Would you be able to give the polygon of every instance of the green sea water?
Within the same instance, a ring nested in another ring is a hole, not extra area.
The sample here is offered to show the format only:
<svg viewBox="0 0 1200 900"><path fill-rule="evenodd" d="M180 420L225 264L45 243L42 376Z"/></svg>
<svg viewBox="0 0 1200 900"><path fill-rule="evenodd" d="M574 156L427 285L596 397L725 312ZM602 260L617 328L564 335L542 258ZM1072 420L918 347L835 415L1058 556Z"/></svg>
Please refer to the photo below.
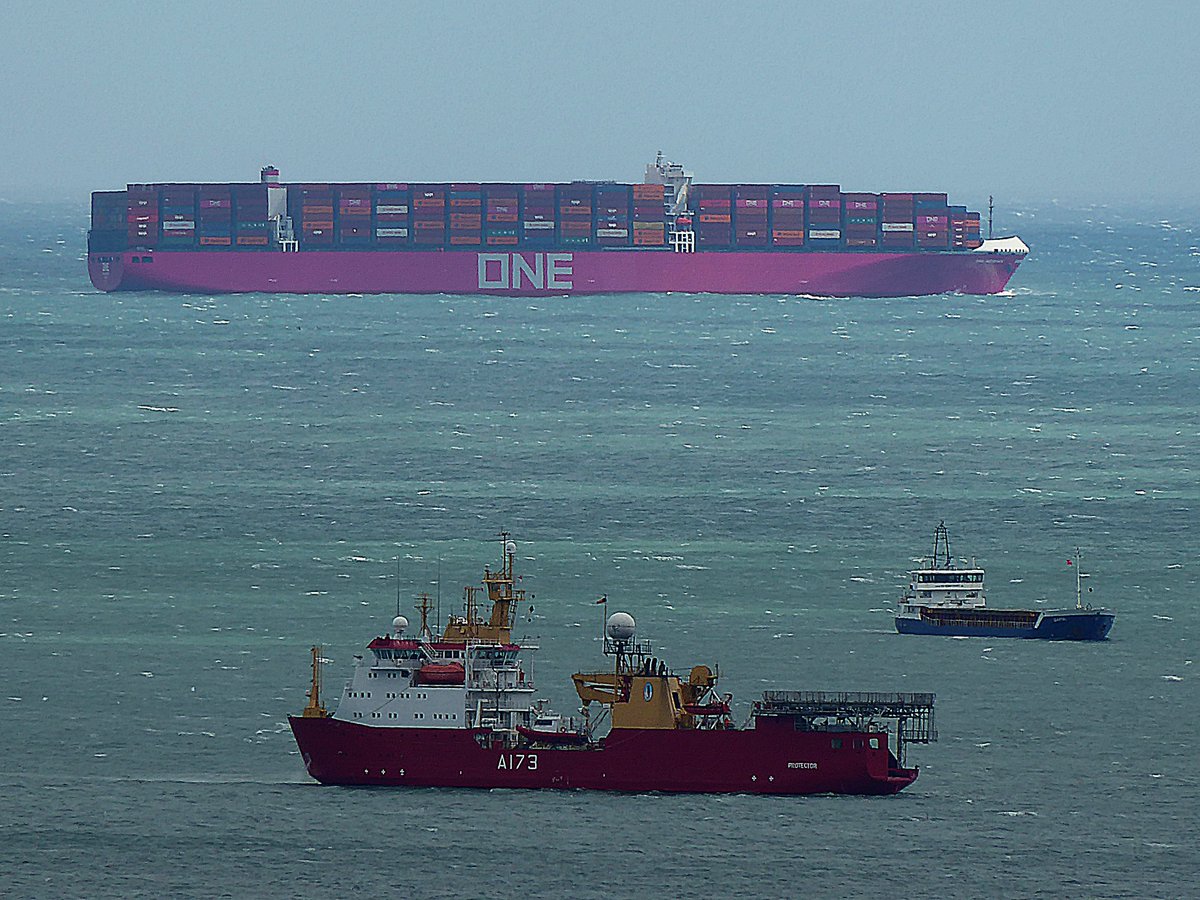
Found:
<svg viewBox="0 0 1200 900"><path fill-rule="evenodd" d="M1022 209L1019 231L1035 250L1003 296L880 300L670 295L541 299L97 294L87 282L81 247L86 213L60 207L0 205L0 892L18 897L245 896L856 896L1186 896L1196 891L1200 496L1200 249L1193 212ZM334 692L364 646L394 615L397 561L403 603L440 586L444 613L492 562L499 530L513 531L523 586L536 597L518 630L539 639L536 684L559 712L573 712L569 673L599 658L597 595L636 615L640 633L677 667L716 662L742 716L763 688L936 691L940 742L911 751L921 778L896 798L782 798L321 788L307 778L284 719L304 705L310 644L322 643ZM1074 548L1081 548L1092 602L1118 612L1110 640L1096 645L897 636L891 618L906 572L945 519L955 553L985 565L993 606L1074 604Z"/></svg>

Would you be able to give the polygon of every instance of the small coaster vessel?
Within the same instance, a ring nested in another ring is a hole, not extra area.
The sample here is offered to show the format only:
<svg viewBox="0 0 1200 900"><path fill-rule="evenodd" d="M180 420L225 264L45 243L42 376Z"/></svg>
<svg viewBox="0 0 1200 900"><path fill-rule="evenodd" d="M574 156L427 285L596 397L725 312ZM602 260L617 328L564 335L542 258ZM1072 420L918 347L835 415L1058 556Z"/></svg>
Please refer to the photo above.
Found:
<svg viewBox="0 0 1200 900"><path fill-rule="evenodd" d="M1084 605L1082 601L1082 579L1089 576L1082 573L1078 549L1074 560L1067 560L1076 572L1076 604L1074 608L1043 610L987 608L984 591L984 570L973 563L970 568L957 568L950 554L947 529L943 521L936 527L933 553L926 566L911 572L909 585L901 599L894 625L900 634L1029 638L1055 640L1106 640L1116 615L1111 611Z"/></svg>
<svg viewBox="0 0 1200 900"><path fill-rule="evenodd" d="M324 784L693 792L895 794L917 779L918 769L904 764L908 744L936 741L933 694L767 691L753 706L748 721L740 728L732 722L731 695L718 693L718 673L702 663L681 674L653 655L649 644L636 640L633 616L617 611L605 619L603 641L606 666L573 674L582 719L565 719L548 711L521 656L538 649L528 642L514 643L511 633L518 605L526 600L514 581L515 544L502 532L502 564L498 573L485 568L483 583L492 609L485 620L479 612L480 587L465 588L464 615L451 616L439 635L428 627L429 599L422 595L420 635L407 636L408 620L397 614L391 633L370 641L369 656L359 657L335 711L329 712L321 702L321 649L313 647L313 675L307 708L289 721L309 774Z"/></svg>

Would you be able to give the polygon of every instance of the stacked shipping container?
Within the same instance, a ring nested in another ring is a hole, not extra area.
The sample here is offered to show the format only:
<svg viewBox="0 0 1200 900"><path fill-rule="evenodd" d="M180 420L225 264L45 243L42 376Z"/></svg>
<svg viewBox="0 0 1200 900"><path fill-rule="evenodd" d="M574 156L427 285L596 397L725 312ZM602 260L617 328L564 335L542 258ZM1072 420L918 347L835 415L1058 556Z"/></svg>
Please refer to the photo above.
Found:
<svg viewBox="0 0 1200 900"><path fill-rule="evenodd" d="M199 223L199 244L208 247L226 248L232 245L232 193L230 185L201 185L198 191Z"/></svg>
<svg viewBox="0 0 1200 900"><path fill-rule="evenodd" d="M520 186L511 184L494 184L485 186L486 216L486 243L490 246L517 246L520 236Z"/></svg>
<svg viewBox="0 0 1200 900"><path fill-rule="evenodd" d="M769 193L770 189L768 185L739 185L734 187L733 194L734 242L740 247L766 247L769 241L768 215L769 211Z"/></svg>
<svg viewBox="0 0 1200 900"><path fill-rule="evenodd" d="M370 185L362 184L338 185L336 192L336 242L345 246L358 246L370 244L373 236L371 223L373 191Z"/></svg>
<svg viewBox="0 0 1200 900"><path fill-rule="evenodd" d="M842 238L842 204L840 187L836 185L813 185L808 187L806 202L807 230L806 234L808 243L813 249L829 249L836 248Z"/></svg>
<svg viewBox="0 0 1200 900"><path fill-rule="evenodd" d="M372 203L375 241L380 247L400 247L409 244L411 195L408 184L394 183L382 183L375 186Z"/></svg>
<svg viewBox="0 0 1200 900"><path fill-rule="evenodd" d="M914 217L913 195L909 193L883 193L881 197L882 212L881 225L881 238L883 249L912 249L914 245Z"/></svg>
<svg viewBox="0 0 1200 900"><path fill-rule="evenodd" d="M731 202L732 188L728 185L696 185L692 187L695 200L698 220L695 226L697 244L700 249L715 249L728 247L731 241L732 225Z"/></svg>
<svg viewBox="0 0 1200 900"><path fill-rule="evenodd" d="M555 209L555 186L548 184L525 184L524 189L524 201L522 211L522 242L532 246L551 247L554 243L556 222Z"/></svg>
<svg viewBox="0 0 1200 900"><path fill-rule="evenodd" d="M947 194L918 193L913 195L915 214L916 241L918 249L947 249L949 245L950 211L947 205Z"/></svg>
<svg viewBox="0 0 1200 900"><path fill-rule="evenodd" d="M629 246L632 234L630 211L631 188L626 185L604 184L597 187L596 192L595 233L597 244L603 247Z"/></svg>
<svg viewBox="0 0 1200 900"><path fill-rule="evenodd" d="M91 203L91 231L89 235L89 246L100 252L118 251L130 246L127 191L93 192Z"/></svg>
<svg viewBox="0 0 1200 900"><path fill-rule="evenodd" d="M451 185L448 196L449 212L450 244L456 246L478 246L483 243L482 233L483 225L483 196L480 184L474 183L456 183Z"/></svg>
<svg viewBox="0 0 1200 900"><path fill-rule="evenodd" d="M808 190L803 186L773 186L771 193L771 243L777 247L802 247L805 242L805 198Z"/></svg>
<svg viewBox="0 0 1200 900"><path fill-rule="evenodd" d="M126 193L127 199L127 234L129 245L133 247L152 247L157 245L159 232L158 189L155 185L129 185Z"/></svg>
<svg viewBox="0 0 1200 900"><path fill-rule="evenodd" d="M558 216L558 243L568 247L582 247L592 243L593 229L592 202L593 186L585 183L560 186L557 190Z"/></svg>
<svg viewBox="0 0 1200 900"><path fill-rule="evenodd" d="M632 186L633 212L633 245L646 247L663 246L666 241L666 229L664 200L665 194L665 186L658 184L642 184Z"/></svg>
<svg viewBox="0 0 1200 900"><path fill-rule="evenodd" d="M265 183L246 185L233 185L231 192L233 204L234 242L239 247L265 248L269 244L267 187Z"/></svg>
<svg viewBox="0 0 1200 900"><path fill-rule="evenodd" d="M443 185L414 185L412 191L412 240L415 245L427 247L446 245L447 188Z"/></svg>
<svg viewBox="0 0 1200 900"><path fill-rule="evenodd" d="M170 184L163 186L159 194L161 229L161 245L163 249L187 249L195 246L197 238L196 215L198 185Z"/></svg>
<svg viewBox="0 0 1200 900"><path fill-rule="evenodd" d="M536 249L573 248L665 247L669 244L664 185L576 182L568 184L288 184L287 211L303 246L371 249L509 247ZM697 249L928 250L972 250L981 245L980 216L961 206L949 207L945 193L843 193L837 185L741 185L693 185L690 192L692 212L675 220L675 226L695 230ZM206 184L129 185L124 192L96 192L92 201L93 243L106 248L187 249L191 247L257 249L272 246L269 188L264 184Z"/></svg>
<svg viewBox="0 0 1200 900"><path fill-rule="evenodd" d="M318 247L332 246L334 239L334 190L329 184L301 184L288 188L288 204L289 214L297 231L300 243L305 246Z"/></svg>

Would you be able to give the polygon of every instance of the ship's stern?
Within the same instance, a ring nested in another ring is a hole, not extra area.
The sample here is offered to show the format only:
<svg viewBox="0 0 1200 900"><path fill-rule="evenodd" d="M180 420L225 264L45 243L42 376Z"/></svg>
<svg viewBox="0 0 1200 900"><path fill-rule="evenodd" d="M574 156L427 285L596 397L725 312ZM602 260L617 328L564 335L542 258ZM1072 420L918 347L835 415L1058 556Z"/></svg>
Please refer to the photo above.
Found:
<svg viewBox="0 0 1200 900"><path fill-rule="evenodd" d="M88 252L88 274L93 285L99 290L106 292L120 290L126 271L126 254L122 251L113 251L109 252Z"/></svg>

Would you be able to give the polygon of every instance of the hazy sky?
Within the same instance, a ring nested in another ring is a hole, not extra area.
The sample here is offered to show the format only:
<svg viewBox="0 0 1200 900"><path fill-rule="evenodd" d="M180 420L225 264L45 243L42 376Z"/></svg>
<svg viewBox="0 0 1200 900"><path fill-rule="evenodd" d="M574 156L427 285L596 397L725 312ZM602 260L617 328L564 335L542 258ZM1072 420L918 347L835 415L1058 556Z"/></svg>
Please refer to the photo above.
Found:
<svg viewBox="0 0 1200 900"><path fill-rule="evenodd" d="M841 183L846 190L946 190L978 209L989 192L1016 202L1199 198L1200 3L947 2L797 3L287 3L6 3L0 17L0 197L44 193L59 199L139 181L254 180L265 161L280 166L284 180L637 180L658 148L708 181Z"/></svg>

